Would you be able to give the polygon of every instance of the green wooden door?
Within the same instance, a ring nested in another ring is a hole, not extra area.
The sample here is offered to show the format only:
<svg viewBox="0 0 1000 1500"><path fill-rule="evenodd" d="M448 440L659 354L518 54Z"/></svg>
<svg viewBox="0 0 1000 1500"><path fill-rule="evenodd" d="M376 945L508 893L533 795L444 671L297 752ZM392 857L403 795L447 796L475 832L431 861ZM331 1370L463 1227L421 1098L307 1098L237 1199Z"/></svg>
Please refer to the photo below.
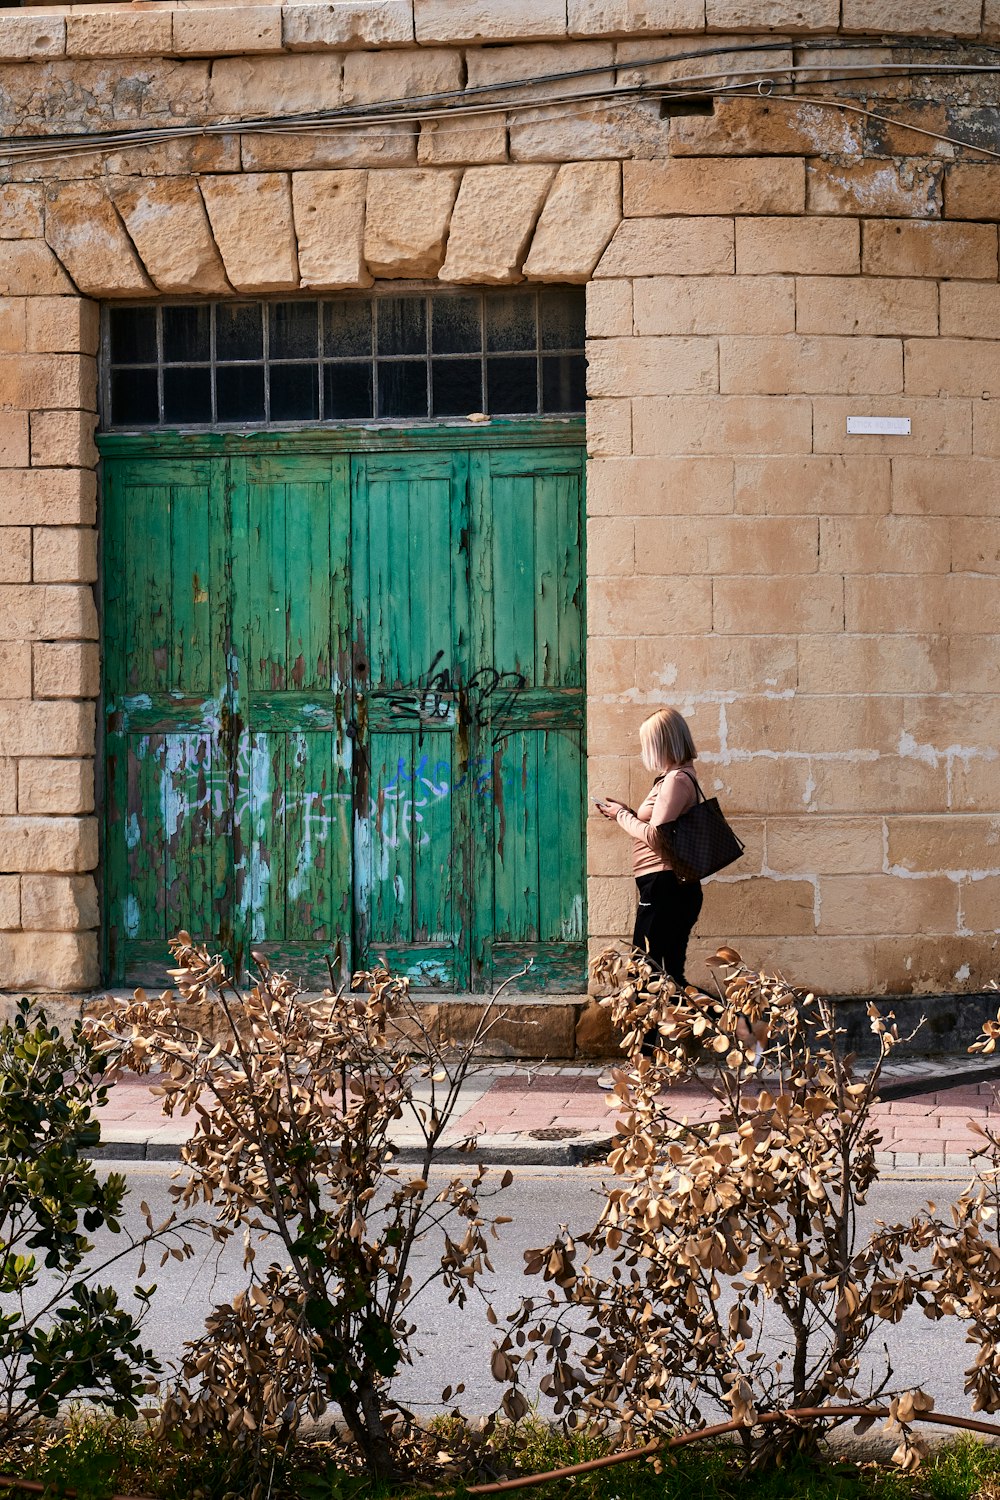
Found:
<svg viewBox="0 0 1000 1500"><path fill-rule="evenodd" d="M288 435L199 456L110 457L136 440L106 440L107 832L108 961L111 978L150 983L164 978L167 939L182 926L245 966L251 949L295 970L311 983L325 982L328 953L341 971L383 958L420 988L487 990L531 959L535 967L520 987L577 989L585 980L584 897L582 453L578 446L388 442L367 453L301 451Z"/></svg>

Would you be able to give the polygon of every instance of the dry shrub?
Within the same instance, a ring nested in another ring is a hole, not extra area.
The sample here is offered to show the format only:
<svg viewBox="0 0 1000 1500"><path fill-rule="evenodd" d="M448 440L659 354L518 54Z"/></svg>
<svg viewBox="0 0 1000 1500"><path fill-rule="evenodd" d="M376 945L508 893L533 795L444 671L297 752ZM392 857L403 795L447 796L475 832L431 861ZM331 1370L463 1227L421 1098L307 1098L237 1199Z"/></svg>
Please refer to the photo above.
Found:
<svg viewBox="0 0 1000 1500"><path fill-rule="evenodd" d="M729 948L716 955L717 996L679 988L638 955L609 948L594 962L595 977L606 989L627 1057L614 1090L621 1116L607 1161L613 1178L598 1224L575 1237L565 1230L550 1244L526 1253L526 1272L548 1282L548 1291L524 1301L494 1355L494 1374L509 1385L508 1404L527 1409L519 1385L541 1364L541 1388L570 1423L615 1421L629 1444L730 1416L745 1423L744 1440L753 1461L766 1461L815 1439L817 1426L792 1422L752 1428L756 1414L877 1398L891 1386L891 1368L861 1386L860 1358L880 1321L896 1321L915 1298L931 1295L907 1257L912 1237L900 1227L861 1234L856 1215L876 1179L877 1134L869 1118L882 1064L900 1037L872 1005L868 1015L880 1052L871 1073L861 1078L839 1048L832 1005L772 974L753 971ZM717 1100L719 1119L701 1124L678 1115L669 1088L697 1078ZM899 1461L913 1461L907 1421L931 1403L919 1391L894 1400L892 1424L903 1432ZM755 1063L755 1035L764 1047Z"/></svg>
<svg viewBox="0 0 1000 1500"><path fill-rule="evenodd" d="M307 1000L292 980L258 959L259 977L246 994L237 989L222 962L182 934L173 942L176 990L151 1000L142 992L104 1018L100 1029L117 1043L120 1065L142 1072L161 1068L164 1113L194 1116L194 1134L182 1151L183 1179L172 1190L178 1204L211 1206L210 1230L220 1245L239 1232L243 1236L247 1289L213 1310L202 1335L186 1345L179 1383L167 1396L162 1422L199 1441L226 1431L234 1443L263 1455L289 1449L305 1416L318 1418L334 1403L339 1409L371 1473L392 1475L408 1418L389 1398L389 1379L414 1354L413 1300L432 1282L445 1286L449 1300L464 1305L482 1270L490 1270L489 1243L499 1219L482 1212L484 1166L431 1187L431 1169L477 1047L498 1015L489 1009L469 1045L448 1049L429 1032L405 982L381 970L355 976L356 989ZM406 1113L418 1125L421 1160L412 1171L392 1164L391 1131ZM218 1016L218 1040L211 1041L188 1023L208 1001ZM433 1233L435 1250L414 1281L415 1250ZM261 1268L261 1237L276 1256Z"/></svg>

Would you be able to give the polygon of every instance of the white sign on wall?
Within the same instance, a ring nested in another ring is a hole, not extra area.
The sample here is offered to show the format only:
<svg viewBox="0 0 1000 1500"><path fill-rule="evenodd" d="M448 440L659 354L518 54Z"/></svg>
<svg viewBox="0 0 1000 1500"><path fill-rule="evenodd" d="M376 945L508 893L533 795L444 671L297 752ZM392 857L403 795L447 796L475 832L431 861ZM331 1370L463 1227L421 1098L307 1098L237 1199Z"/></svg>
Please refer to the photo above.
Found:
<svg viewBox="0 0 1000 1500"><path fill-rule="evenodd" d="M879 416L847 416L847 435L909 435L911 431L911 419L907 417Z"/></svg>

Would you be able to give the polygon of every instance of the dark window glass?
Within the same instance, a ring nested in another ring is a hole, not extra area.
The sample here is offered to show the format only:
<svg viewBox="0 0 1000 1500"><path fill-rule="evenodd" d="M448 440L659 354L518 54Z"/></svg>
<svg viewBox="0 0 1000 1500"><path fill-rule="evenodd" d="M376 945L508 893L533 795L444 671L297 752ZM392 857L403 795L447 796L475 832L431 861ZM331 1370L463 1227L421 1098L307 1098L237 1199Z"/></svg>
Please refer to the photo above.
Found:
<svg viewBox="0 0 1000 1500"><path fill-rule="evenodd" d="M272 304L269 311L269 353L271 359L298 358L318 358L318 310L316 302L289 302Z"/></svg>
<svg viewBox="0 0 1000 1500"><path fill-rule="evenodd" d="M432 363L432 387L433 415L463 416L482 409L482 380L481 365L479 359L435 359Z"/></svg>
<svg viewBox="0 0 1000 1500"><path fill-rule="evenodd" d="M370 363L344 361L324 366L324 410L326 419L339 420L373 417L372 383L372 368Z"/></svg>
<svg viewBox="0 0 1000 1500"><path fill-rule="evenodd" d="M417 297L380 299L377 304L378 332L378 355L393 355L422 354L426 352L426 308L425 299Z"/></svg>
<svg viewBox="0 0 1000 1500"><path fill-rule="evenodd" d="M584 355L545 356L542 361L543 377L543 412L569 412L582 410L585 404L586 392L586 361Z"/></svg>
<svg viewBox="0 0 1000 1500"><path fill-rule="evenodd" d="M535 313L535 299L533 295L503 294L486 298L486 346L488 351L525 351L534 350L536 346Z"/></svg>
<svg viewBox="0 0 1000 1500"><path fill-rule="evenodd" d="M381 362L378 367L378 415L385 417L427 416L426 362L422 361L409 362Z"/></svg>
<svg viewBox="0 0 1000 1500"><path fill-rule="evenodd" d="M219 422L263 421L265 417L264 382L264 373L262 365L218 366L216 379L217 418Z"/></svg>
<svg viewBox="0 0 1000 1500"><path fill-rule="evenodd" d="M157 371L153 369L129 369L111 372L111 420L114 425L155 424L159 419L157 381Z"/></svg>
<svg viewBox="0 0 1000 1500"><path fill-rule="evenodd" d="M218 304L216 315L216 356L218 360L260 360L263 356L263 331L262 308L260 304Z"/></svg>
<svg viewBox="0 0 1000 1500"><path fill-rule="evenodd" d="M553 289L544 291L539 299L540 341L543 349L559 349L564 350L583 349L585 340L585 297L582 289L568 288L557 290Z"/></svg>
<svg viewBox="0 0 1000 1500"><path fill-rule="evenodd" d="M315 420L319 415L318 367L314 365L289 364L272 366L270 372L270 395L271 417L274 421Z"/></svg>
<svg viewBox="0 0 1000 1500"><path fill-rule="evenodd" d="M452 297L435 297L432 301L432 336L431 345L433 353L455 353L478 352L481 348L482 339L481 318L481 302L478 296L456 296Z"/></svg>
<svg viewBox="0 0 1000 1500"><path fill-rule="evenodd" d="M324 354L328 357L342 358L354 356L370 357L372 350L372 304L368 301L357 299L344 299L326 303L324 314Z"/></svg>
<svg viewBox="0 0 1000 1500"><path fill-rule="evenodd" d="M211 383L211 371L206 367L167 368L164 372L164 420L167 424L180 423L209 424L212 420Z"/></svg>
<svg viewBox="0 0 1000 1500"><path fill-rule="evenodd" d="M110 313L110 351L112 364L155 364L158 359L156 336L156 308L113 308Z"/></svg>
<svg viewBox="0 0 1000 1500"><path fill-rule="evenodd" d="M181 362L208 361L211 356L210 339L211 309L208 304L192 306L168 307L162 308L163 324L163 353L166 362Z"/></svg>
<svg viewBox="0 0 1000 1500"><path fill-rule="evenodd" d="M537 371L535 357L501 357L487 359L487 410L490 414L513 413L533 413L537 411Z"/></svg>

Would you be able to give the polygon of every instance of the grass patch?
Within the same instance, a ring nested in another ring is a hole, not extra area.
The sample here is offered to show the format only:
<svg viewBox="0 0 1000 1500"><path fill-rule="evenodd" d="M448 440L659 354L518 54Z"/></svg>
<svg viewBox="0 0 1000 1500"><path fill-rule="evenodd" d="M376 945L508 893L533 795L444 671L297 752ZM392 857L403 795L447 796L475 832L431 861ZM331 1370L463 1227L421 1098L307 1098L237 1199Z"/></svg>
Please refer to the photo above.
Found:
<svg viewBox="0 0 1000 1500"><path fill-rule="evenodd" d="M157 1500L251 1500L255 1494L275 1500L396 1500L435 1493L459 1500L468 1493L464 1486L426 1472L415 1484L388 1490L347 1469L333 1444L303 1441L288 1458L278 1458L263 1485L248 1463L222 1442L192 1450L178 1437L158 1439L140 1425L84 1414L74 1416L62 1431L20 1450L0 1455L0 1469L45 1483L50 1500L74 1490L80 1500L108 1500L113 1494L153 1496ZM875 1463L796 1461L771 1472L746 1475L734 1450L720 1445L683 1449L667 1457L659 1474L649 1462L631 1462L519 1493L540 1500L566 1500L568 1493L583 1500L803 1500L1000 1500L1000 1450L963 1436L940 1447L912 1478ZM586 1431L567 1436L532 1420L493 1433L484 1468L499 1477L540 1472L586 1461L614 1450L607 1439ZM450 1447L455 1425L447 1422L432 1427L436 1447Z"/></svg>

